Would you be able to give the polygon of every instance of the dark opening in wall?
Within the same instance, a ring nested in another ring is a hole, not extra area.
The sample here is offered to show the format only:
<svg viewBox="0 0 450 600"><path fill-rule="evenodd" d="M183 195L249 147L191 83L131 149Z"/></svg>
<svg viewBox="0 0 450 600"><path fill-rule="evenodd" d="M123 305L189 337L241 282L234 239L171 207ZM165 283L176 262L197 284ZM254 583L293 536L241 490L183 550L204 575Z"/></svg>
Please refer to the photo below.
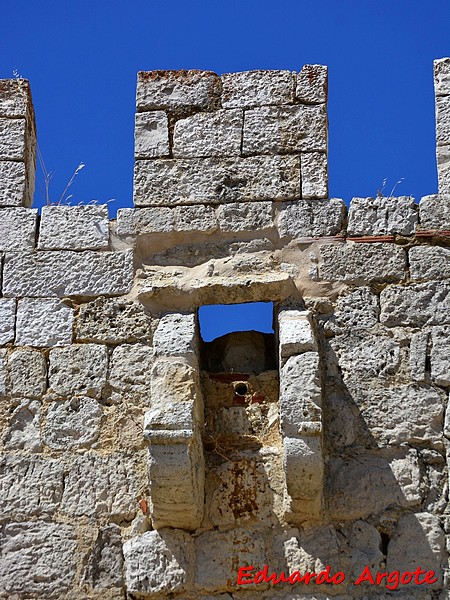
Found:
<svg viewBox="0 0 450 600"><path fill-rule="evenodd" d="M210 373L259 373L277 368L275 341L273 326L273 303L248 303L231 305L212 305L201 307L199 311L199 316L201 339L201 369Z"/></svg>

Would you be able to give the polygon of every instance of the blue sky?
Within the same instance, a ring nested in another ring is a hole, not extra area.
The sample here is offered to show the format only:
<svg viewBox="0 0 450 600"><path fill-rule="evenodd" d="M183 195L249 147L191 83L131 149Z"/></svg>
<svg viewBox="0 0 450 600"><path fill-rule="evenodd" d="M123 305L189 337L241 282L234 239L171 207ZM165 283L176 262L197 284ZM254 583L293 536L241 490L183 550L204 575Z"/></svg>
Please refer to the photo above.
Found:
<svg viewBox="0 0 450 600"><path fill-rule="evenodd" d="M193 68L225 72L258 69L299 69L306 63L321 63L329 66L329 154L330 196L343 198L347 202L354 196L374 196L387 177L386 196L399 178L404 178L395 193L420 197L437 191L434 133L433 59L450 55L450 0L265 0L163 1L79 0L75 1L25 0L2 3L2 34L0 38L0 77L11 77L14 69L30 80L36 112L39 144L48 170L54 172L51 188L53 198L58 198L79 162L86 163L71 189L74 203L95 199L100 202L115 199L109 206L113 216L118 207L132 206L133 138L135 85L137 70ZM35 203L42 204L41 176L39 172Z"/></svg>

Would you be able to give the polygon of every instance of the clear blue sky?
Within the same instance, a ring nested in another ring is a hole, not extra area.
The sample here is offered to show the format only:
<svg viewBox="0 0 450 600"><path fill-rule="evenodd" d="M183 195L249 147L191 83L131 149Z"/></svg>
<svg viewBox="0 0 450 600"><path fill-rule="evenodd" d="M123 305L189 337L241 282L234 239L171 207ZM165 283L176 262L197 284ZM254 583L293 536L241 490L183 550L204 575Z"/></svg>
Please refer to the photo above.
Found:
<svg viewBox="0 0 450 600"><path fill-rule="evenodd" d="M38 139L48 169L55 172L52 184L53 195L58 198L76 166L83 161L86 166L72 187L73 202L116 199L109 207L113 215L118 207L132 206L133 137L135 84L137 70L193 68L213 70L218 73L255 69L300 69L305 62L329 65L329 135L330 196L341 197L347 202L354 196L374 196L385 178L389 179L384 193L388 193L398 179L404 178L396 193L420 197L437 191L434 137L433 59L450 55L450 0L241 0L109 1L12 0L1 4L0 77L11 77L14 69L30 80L37 117ZM36 205L42 203L41 187L37 184Z"/></svg>

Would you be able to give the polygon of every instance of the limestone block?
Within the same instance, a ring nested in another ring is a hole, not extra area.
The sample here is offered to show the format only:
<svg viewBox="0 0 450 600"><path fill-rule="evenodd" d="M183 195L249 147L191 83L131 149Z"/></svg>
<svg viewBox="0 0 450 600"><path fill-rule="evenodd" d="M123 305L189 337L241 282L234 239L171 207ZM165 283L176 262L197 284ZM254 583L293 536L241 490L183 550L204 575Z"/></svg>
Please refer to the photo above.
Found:
<svg viewBox="0 0 450 600"><path fill-rule="evenodd" d="M298 156L254 156L245 158L224 158L168 159L157 159L150 161L138 161L135 166L134 187L134 202L137 207L143 206L210 203L214 204L239 201L288 200L298 198L300 194L300 164Z"/></svg>
<svg viewBox="0 0 450 600"><path fill-rule="evenodd" d="M9 161L0 161L0 207L7 206L12 206L17 207L22 206L30 207L33 201L32 192L27 184L25 165L23 162Z"/></svg>
<svg viewBox="0 0 450 600"><path fill-rule="evenodd" d="M449 327L436 327L432 329L431 336L431 378L438 386L450 386L450 358L448 352L450 329Z"/></svg>
<svg viewBox="0 0 450 600"><path fill-rule="evenodd" d="M29 83L27 80L23 79L12 78L10 79L0 79L0 116L3 117L15 117L13 118L31 116L32 111L31 94Z"/></svg>
<svg viewBox="0 0 450 600"><path fill-rule="evenodd" d="M379 313L378 300L377 296L367 287L361 287L345 295L341 296L337 299L335 313L334 312L336 327L344 329L350 328L353 329L366 329L372 327L377 322Z"/></svg>
<svg viewBox="0 0 450 600"><path fill-rule="evenodd" d="M192 537L183 531L166 528L158 531L149 531L138 537L133 538L124 543L123 550L125 561L125 572L127 591L133 594L144 594L152 597L161 594L169 594L175 592L183 592L190 581L194 558Z"/></svg>
<svg viewBox="0 0 450 600"><path fill-rule="evenodd" d="M175 214L171 208L159 207L152 207L148 208L143 208L135 209L127 208L119 209L117 213L117 234L123 237L139 235L170 232L174 230Z"/></svg>
<svg viewBox="0 0 450 600"><path fill-rule="evenodd" d="M218 225L214 209L213 207L209 206L197 205L199 206L178 206L174 209L175 217L175 224L174 229L178 232L191 232L212 233L218 229Z"/></svg>
<svg viewBox="0 0 450 600"><path fill-rule="evenodd" d="M164 405L176 402L185 402L194 401L197 397L199 385L198 376L198 371L190 366L180 361L175 361L168 359L159 359L155 361L151 370L151 397L152 405Z"/></svg>
<svg viewBox="0 0 450 600"><path fill-rule="evenodd" d="M218 156L240 156L243 121L243 111L239 108L229 110L220 110L212 112L198 113L176 122L173 135L173 148L172 152L174 158L188 158Z"/></svg>
<svg viewBox="0 0 450 600"><path fill-rule="evenodd" d="M317 350L317 345L312 326L312 315L310 311L288 310L283 310L278 314L279 337L279 346L281 359L285 359L295 354L298 354L306 351Z"/></svg>
<svg viewBox="0 0 450 600"><path fill-rule="evenodd" d="M327 148L327 119L326 110L323 105L309 106L304 105L282 106L270 106L252 109L245 112L243 134L242 149L243 155L254 154L280 154L298 152L311 152L315 151L326 152Z"/></svg>
<svg viewBox="0 0 450 600"><path fill-rule="evenodd" d="M222 74L222 106L226 108L288 104L292 104L294 100L294 96L295 80L294 73L287 71L256 70L237 73Z"/></svg>
<svg viewBox="0 0 450 600"><path fill-rule="evenodd" d="M37 456L11 456L5 455L0 461L0 520L22 519L27 517L43 515L51 515L58 509L64 489L63 472L63 466L60 461Z"/></svg>
<svg viewBox="0 0 450 600"><path fill-rule="evenodd" d="M326 496L331 517L335 519L352 520L367 517L372 514L377 514L392 505L402 508L409 509L420 506L424 493L423 485L421 479L418 459L416 450L403 450L398 449L385 453L361 454L354 458L330 458L328 469Z"/></svg>
<svg viewBox="0 0 450 600"><path fill-rule="evenodd" d="M308 152L301 155L301 166L302 198L309 198L326 199L328 196L328 168L327 155L322 152Z"/></svg>
<svg viewBox="0 0 450 600"><path fill-rule="evenodd" d="M115 348L111 356L110 365L109 382L113 389L120 393L138 393L141 401L148 405L150 401L150 389L151 371L153 356L152 348L145 344L139 343L137 344L124 344Z"/></svg>
<svg viewBox="0 0 450 600"><path fill-rule="evenodd" d="M323 103L327 101L328 85L328 70L327 66L319 65L310 65L308 64L303 66L297 76L296 91L296 99L303 103Z"/></svg>
<svg viewBox="0 0 450 600"><path fill-rule="evenodd" d="M122 550L121 530L118 525L112 523L101 528L88 559L82 580L95 589L107 590L116 587L122 587L124 582L122 574L124 562Z"/></svg>
<svg viewBox="0 0 450 600"><path fill-rule="evenodd" d="M44 206L42 209L38 248L42 250L66 250L108 249L109 243L109 221L107 205L84 205L80 206Z"/></svg>
<svg viewBox="0 0 450 600"><path fill-rule="evenodd" d="M314 572L318 573L322 570L329 566L332 573L342 570L341 561L342 549L335 528L331 525L324 525L318 527L306 528L300 532L293 530L288 531L283 546L283 552L289 573L296 571L300 571L301 573ZM297 535L290 535L291 531L297 533Z"/></svg>
<svg viewBox="0 0 450 600"><path fill-rule="evenodd" d="M16 331L16 345L30 345L39 347L64 345L72 343L73 309L57 299L49 298L42 299L26 298L18 300Z"/></svg>
<svg viewBox="0 0 450 600"><path fill-rule="evenodd" d="M174 443L185 442L189 443L193 435L193 431L195 426L194 409L194 401L185 401L183 402L167 402L162 406L152 407L152 409L146 412L144 419L144 438L148 440L151 444L158 443Z"/></svg>
<svg viewBox="0 0 450 600"><path fill-rule="evenodd" d="M406 286L388 286L380 293L380 304L381 308L380 319L381 323L389 327L407 326L418 327L426 325L438 325L450 322L450 284L446 282L436 281Z"/></svg>
<svg viewBox="0 0 450 600"><path fill-rule="evenodd" d="M413 381L422 382L426 382L427 372L427 357L429 353L428 349L430 336L428 332L419 332L412 335L410 345L410 365L411 377Z"/></svg>
<svg viewBox="0 0 450 600"><path fill-rule="evenodd" d="M346 212L346 207L344 202L340 199L332 199L328 200L301 200L281 204L278 219L278 227L280 238L291 237L295 238L308 237L317 237L335 235L343 229Z"/></svg>
<svg viewBox="0 0 450 600"><path fill-rule="evenodd" d="M25 161L26 157L26 137L27 127L25 118L16 118L12 119L0 117L0 160L8 160Z"/></svg>
<svg viewBox="0 0 450 600"><path fill-rule="evenodd" d="M347 231L349 235L357 236L372 235L392 235L396 234L407 235L413 235L415 231L418 220L418 206L410 196L401 196L397 197L353 198L350 205L348 225Z"/></svg>
<svg viewBox="0 0 450 600"><path fill-rule="evenodd" d="M7 392L7 349L0 349L0 396L5 396Z"/></svg>
<svg viewBox="0 0 450 600"><path fill-rule="evenodd" d="M430 195L422 197L419 204L419 218L422 229L429 230L450 230L450 188L446 193L440 191L440 194Z"/></svg>
<svg viewBox="0 0 450 600"><path fill-rule="evenodd" d="M67 251L44 251L37 253L26 252L6 254L3 282L4 296L31 296L40 297L57 296L61 297L74 296L118 295L127 293L131 289L133 275L132 252L103 252L85 251L81 252Z"/></svg>
<svg viewBox="0 0 450 600"><path fill-rule="evenodd" d="M382 570L384 556L381 551L382 541L380 534L374 526L362 520L358 520L350 526L348 530L349 534L351 554L350 553L351 579L354 582L368 565L373 574Z"/></svg>
<svg viewBox="0 0 450 600"><path fill-rule="evenodd" d="M219 206L218 211L218 218L220 230L226 232L251 231L255 232L270 229L274 226L272 212L272 202L246 202L244 203L232 203Z"/></svg>
<svg viewBox="0 0 450 600"><path fill-rule="evenodd" d="M106 346L94 344L82 344L60 348L56 348L50 351L49 382L50 388L56 393L62 396L85 395L96 398L100 397L102 389L106 382L108 363L108 354Z"/></svg>
<svg viewBox="0 0 450 600"><path fill-rule="evenodd" d="M446 279L450 278L450 249L436 246L417 246L410 249L409 253L410 271L411 279L421 280L436 279Z"/></svg>
<svg viewBox="0 0 450 600"><path fill-rule="evenodd" d="M52 599L62 598L66 596L76 574L77 564L74 558L77 546L76 530L72 525L61 523L53 523L45 521L31 521L33 522L9 523L4 526L2 533L2 545L0 565L0 589L9 599L30 597Z"/></svg>
<svg viewBox="0 0 450 600"><path fill-rule="evenodd" d="M439 194L450 194L450 144L448 145L437 146L436 151L437 164L438 172L438 188Z"/></svg>
<svg viewBox="0 0 450 600"><path fill-rule="evenodd" d="M320 278L329 281L339 281L351 284L360 285L370 282L381 281L385 282L400 281L405 278L406 258L405 250L397 246L378 243L346 243L344 244L325 244L320 247L321 261L319 268Z"/></svg>
<svg viewBox="0 0 450 600"><path fill-rule="evenodd" d="M3 442L5 450L25 450L32 453L41 451L42 447L40 429L41 403L35 400L31 400L25 399L14 410L11 416L9 425L4 433Z"/></svg>
<svg viewBox="0 0 450 600"><path fill-rule="evenodd" d="M14 340L15 329L16 299L10 299L0 298L0 344L3 345Z"/></svg>
<svg viewBox="0 0 450 600"><path fill-rule="evenodd" d="M5 207L1 209L0 232L0 251L11 251L28 250L33 249L35 245L37 209L32 209L21 207Z"/></svg>
<svg viewBox="0 0 450 600"><path fill-rule="evenodd" d="M46 360L43 354L37 351L26 349L19 349L12 352L8 357L9 393L11 396L15 396L33 398L39 398L45 393L47 382L47 369Z"/></svg>
<svg viewBox="0 0 450 600"><path fill-rule="evenodd" d="M210 71L190 70L161 70L146 72L138 72L136 99L137 112L159 109L167 109L172 110L192 108L209 109L217 107L220 96L220 78L214 73Z"/></svg>
<svg viewBox="0 0 450 600"><path fill-rule="evenodd" d="M435 100L436 116L436 142L437 146L450 144L450 99L448 95L446 96L437 96Z"/></svg>
<svg viewBox="0 0 450 600"><path fill-rule="evenodd" d="M420 513L416 514L408 514L401 517L389 543L387 556L386 567L388 571L397 570L401 572L408 571L414 571L419 567L426 571L434 571L438 581L433 584L427 584L427 590L440 589L442 585L442 568L446 561L447 554L445 550L445 536L439 522L439 518L429 513ZM416 587L413 583L406 587Z"/></svg>
<svg viewBox="0 0 450 600"><path fill-rule="evenodd" d="M136 454L132 457L122 454L114 454L102 456L89 452L77 455L65 479L64 493L62 498L61 509L70 516L107 517L111 519L119 518L129 520L133 518L137 508L137 500L140 494L140 485L137 475L135 463L139 458Z"/></svg>
<svg viewBox="0 0 450 600"><path fill-rule="evenodd" d="M230 586L237 590L241 587L237 585L237 571L240 566L255 566L255 572L262 569L267 562L264 539L259 533L241 528L237 528L227 532L207 531L196 538L196 585L197 589L208 592L224 592L229 590ZM267 584L248 584L245 589L264 589Z"/></svg>
<svg viewBox="0 0 450 600"><path fill-rule="evenodd" d="M169 136L168 117L164 111L149 111L151 112L137 113L135 116L135 159L144 159L168 156L170 153Z"/></svg>
<svg viewBox="0 0 450 600"><path fill-rule="evenodd" d="M450 95L450 58L444 58L440 59L436 59L433 64L434 68L434 88L436 96Z"/></svg>
<svg viewBox="0 0 450 600"><path fill-rule="evenodd" d="M88 397L80 396L82 397L75 397L70 400L52 402L47 411L44 429L44 441L48 447L58 450L67 450L73 448L89 448L98 438L100 431L100 423L102 415L102 411L97 401Z"/></svg>
<svg viewBox="0 0 450 600"><path fill-rule="evenodd" d="M150 341L152 337L152 321L150 316L141 304L114 298L98 298L91 302L80 306L76 323L76 340L112 344L141 341Z"/></svg>
<svg viewBox="0 0 450 600"><path fill-rule="evenodd" d="M161 318L154 334L153 340L155 356L187 356L197 354L198 350L197 328L195 316L194 314L169 313Z"/></svg>
<svg viewBox="0 0 450 600"><path fill-rule="evenodd" d="M307 500L313 499L321 495L323 486L323 481L324 467L321 443L320 437L310 437L296 438L286 437L283 439L284 461L284 468L286 475L286 483L289 496L294 500L306 499Z"/></svg>

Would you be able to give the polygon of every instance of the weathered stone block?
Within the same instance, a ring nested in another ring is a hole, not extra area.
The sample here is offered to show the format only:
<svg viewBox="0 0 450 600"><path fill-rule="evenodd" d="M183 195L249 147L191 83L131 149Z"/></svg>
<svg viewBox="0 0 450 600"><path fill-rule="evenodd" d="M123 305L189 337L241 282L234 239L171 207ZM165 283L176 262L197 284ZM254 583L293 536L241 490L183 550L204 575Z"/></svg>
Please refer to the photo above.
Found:
<svg viewBox="0 0 450 600"><path fill-rule="evenodd" d="M410 345L410 369L412 381L422 382L426 382L427 372L427 362L429 339L429 332L419 332L412 335Z"/></svg>
<svg viewBox="0 0 450 600"><path fill-rule="evenodd" d="M63 474L63 464L59 461L38 456L10 456L6 455L0 461L0 521L43 515L51 515L58 509L64 489Z"/></svg>
<svg viewBox="0 0 450 600"><path fill-rule="evenodd" d="M443 58L441 59L436 59L433 64L434 68L434 88L436 96L446 95L450 95L450 58Z"/></svg>
<svg viewBox="0 0 450 600"><path fill-rule="evenodd" d="M5 207L1 209L0 232L0 251L11 251L28 250L33 249L35 245L37 209L32 209L21 207Z"/></svg>
<svg viewBox="0 0 450 600"><path fill-rule="evenodd" d="M124 237L157 233L166 233L174 230L175 218L175 213L173 209L164 207L152 207L148 208L133 209L129 208L119 209L117 213L117 234Z"/></svg>
<svg viewBox="0 0 450 600"><path fill-rule="evenodd" d="M29 83L27 80L14 78L15 79L0 79L0 117L33 117L32 112L31 93Z"/></svg>
<svg viewBox="0 0 450 600"><path fill-rule="evenodd" d="M58 346L71 343L72 339L73 309L57 299L50 298L42 299L24 298L19 300L17 310L16 339L15 341L17 345L29 345L41 347L50 346Z"/></svg>
<svg viewBox="0 0 450 600"><path fill-rule="evenodd" d="M80 305L76 326L76 339L83 341L112 344L141 341L151 341L152 335L152 321L150 316L141 304L114 298L98 298L92 302Z"/></svg>
<svg viewBox="0 0 450 600"><path fill-rule="evenodd" d="M34 183L32 190L27 183L25 164L23 162L9 161L0 161L0 207L7 206L11 206L18 207L20 206L31 207L33 199Z"/></svg>
<svg viewBox="0 0 450 600"><path fill-rule="evenodd" d="M77 546L76 530L72 525L42 521L31 521L33 522L9 523L4 526L2 534L3 538L0 565L0 591L10 598L36 597L50 599L66 597L76 574L77 564L74 558Z"/></svg>
<svg viewBox="0 0 450 600"><path fill-rule="evenodd" d="M56 393L62 396L87 395L96 398L100 397L102 389L106 382L108 363L108 354L106 346L93 344L83 344L79 345L72 345L67 347L50 350L49 382L50 388Z"/></svg>
<svg viewBox="0 0 450 600"><path fill-rule="evenodd" d="M178 232L189 232L212 233L218 229L218 225L214 207L199 205L197 206L178 206L174 209L175 219L174 229Z"/></svg>
<svg viewBox="0 0 450 600"><path fill-rule="evenodd" d="M194 558L193 542L191 536L183 531L166 528L158 531L149 531L124 543L123 548L125 563L126 586L129 593L138 594L143 594L152 596L184 591L191 578L190 574L192 569Z"/></svg>
<svg viewBox="0 0 450 600"><path fill-rule="evenodd" d="M170 152L168 119L165 111L151 111L143 113L137 113L135 117L135 159L143 159L168 156Z"/></svg>
<svg viewBox="0 0 450 600"><path fill-rule="evenodd" d="M326 152L327 148L327 119L325 107L321 105L314 106L294 105L281 107L271 106L252 109L245 112L243 133L242 150L243 154L279 154L299 152L311 152L315 151Z"/></svg>
<svg viewBox="0 0 450 600"><path fill-rule="evenodd" d="M58 401L51 403L47 410L46 419L44 430L44 441L50 447L57 450L67 450L73 448L89 448L98 438L100 431L100 423L102 415L102 411L97 401L88 397L81 396L73 398L64 402Z"/></svg>
<svg viewBox="0 0 450 600"><path fill-rule="evenodd" d="M317 526L319 527L306 528L300 532L294 529L288 530L284 536L283 551L283 556L288 568L288 574L298 570L302 573L313 572L317 573L329 566L332 574L342 569L342 548L335 528L331 525ZM314 579L310 584L314 587Z"/></svg>
<svg viewBox="0 0 450 600"><path fill-rule="evenodd" d="M26 120L23 118L16 118L12 119L0 117L0 160L7 160L26 161L26 148L27 138L26 134L27 130Z"/></svg>
<svg viewBox="0 0 450 600"><path fill-rule="evenodd" d="M300 200L281 204L278 216L278 227L280 238L291 237L295 238L308 237L317 237L335 235L343 229L346 212L346 207L344 203L341 199L332 199L328 200Z"/></svg>
<svg viewBox="0 0 450 600"><path fill-rule="evenodd" d="M135 166L134 191L135 206L167 205L209 203L215 204L229 202L271 200L288 200L300 197L300 165L299 158L295 156L255 156L244 158L228 158L170 159L157 159L150 161L138 161Z"/></svg>
<svg viewBox="0 0 450 600"><path fill-rule="evenodd" d="M421 228L427 230L450 230L450 188L447 193L443 192L439 194L425 196L421 198L419 205L419 216Z"/></svg>
<svg viewBox="0 0 450 600"><path fill-rule="evenodd" d="M80 516L97 517L106 516L110 519L119 518L130 520L134 517L137 509L137 500L140 494L140 484L135 466L135 462L140 459L138 455L131 457L121 454L115 454L102 456L89 452L77 456L66 477L61 507L64 512L72 516Z"/></svg>
<svg viewBox="0 0 450 600"><path fill-rule="evenodd" d="M108 249L109 241L109 221L107 205L86 205L82 206L43 206L42 211L38 247L42 250L63 250Z"/></svg>
<svg viewBox="0 0 450 600"><path fill-rule="evenodd" d="M271 229L274 225L272 213L272 202L250 202L225 204L218 207L218 218L220 230L226 232L251 231L258 232L264 230Z"/></svg>
<svg viewBox="0 0 450 600"><path fill-rule="evenodd" d="M153 340L155 356L184 356L194 355L198 352L196 335L197 329L196 322L194 314L169 313L161 318L155 331Z"/></svg>
<svg viewBox="0 0 450 600"><path fill-rule="evenodd" d="M437 146L436 151L437 164L438 172L438 188L439 194L450 194L450 144L448 145Z"/></svg>
<svg viewBox="0 0 450 600"><path fill-rule="evenodd" d="M115 391L121 394L135 393L139 395L139 399L146 407L150 402L150 390L151 370L153 358L153 351L151 347L145 344L138 343L130 345L124 344L114 349L111 356L110 365L109 382Z"/></svg>
<svg viewBox="0 0 450 600"><path fill-rule="evenodd" d="M284 71L256 70L237 73L230 73L222 75L222 104L223 108L245 107L269 105L289 104L293 103L294 99L295 78L292 72Z"/></svg>
<svg viewBox="0 0 450 600"><path fill-rule="evenodd" d="M89 296L126 294L131 288L133 275L132 252L103 252L85 251L81 252L67 251L44 251L37 253L26 252L7 254L5 260L3 284L4 296L31 296L40 297L57 296L61 297L70 296Z"/></svg>
<svg viewBox="0 0 450 600"><path fill-rule="evenodd" d="M317 345L312 326L312 315L310 311L288 310L283 310L278 314L279 332L279 342L280 358L285 359L292 355L301 353L306 351L317 350Z"/></svg>
<svg viewBox="0 0 450 600"><path fill-rule="evenodd" d="M320 152L309 152L301 154L301 172L302 198L319 198L323 199L328 197L328 169L327 154Z"/></svg>
<svg viewBox="0 0 450 600"><path fill-rule="evenodd" d="M168 443L189 442L193 436L193 430L195 426L194 405L194 401L186 401L182 402L165 402L161 405L152 407L145 415L144 422L144 436L151 444L160 443ZM152 455L153 446L150 451Z"/></svg>
<svg viewBox="0 0 450 600"><path fill-rule="evenodd" d="M42 447L40 431L40 426L41 406L40 402L33 400L23 400L20 404L14 411L11 416L9 425L4 432L3 441L5 450L25 450L32 453L41 451Z"/></svg>
<svg viewBox="0 0 450 600"><path fill-rule="evenodd" d="M44 355L37 351L26 349L18 349L11 353L8 358L9 390L10 396L15 396L33 398L40 398L46 390L47 378L47 370L46 361Z"/></svg>
<svg viewBox="0 0 450 600"><path fill-rule="evenodd" d="M0 301L0 345L6 344L14 340L15 330L16 301L15 299L8 299L2 298Z"/></svg>
<svg viewBox="0 0 450 600"><path fill-rule="evenodd" d="M166 109L173 110L191 108L211 109L217 107L220 97L220 78L214 73L210 71L190 70L161 70L146 72L138 72L136 99L137 112L159 109Z"/></svg>
<svg viewBox="0 0 450 600"><path fill-rule="evenodd" d="M123 571L124 561L122 547L121 530L118 525L112 523L101 528L88 559L82 580L96 590L109 590L115 587L122 587L124 582L123 577Z"/></svg>
<svg viewBox="0 0 450 600"><path fill-rule="evenodd" d="M379 312L378 297L374 294L366 286L355 290L337 299L335 312L334 314L336 327L340 330L351 329L364 329L369 328L377 323Z"/></svg>
<svg viewBox="0 0 450 600"><path fill-rule="evenodd" d="M320 437L309 437L297 438L286 437L283 439L284 459L284 467L286 475L286 483L289 496L294 500L306 499L307 500L316 498L321 496L323 485L324 463L323 464L322 446Z"/></svg>
<svg viewBox="0 0 450 600"><path fill-rule="evenodd" d="M412 197L404 196L398 197L353 198L350 205L348 225L347 231L349 235L359 236L370 235L391 235L395 234L408 235L413 235L418 221L418 206Z"/></svg>
<svg viewBox="0 0 450 600"><path fill-rule="evenodd" d="M389 327L407 326L418 327L425 325L438 325L450 322L450 284L446 282L436 281L406 286L388 286L380 293L380 304L381 308L380 319L381 323Z"/></svg>
<svg viewBox="0 0 450 600"><path fill-rule="evenodd" d="M411 279L421 280L436 279L438 280L450 278L450 249L436 246L417 246L410 249L409 253L410 271Z"/></svg>
<svg viewBox="0 0 450 600"><path fill-rule="evenodd" d="M449 96L437 96L435 100L436 114L436 142L437 146L450 144L450 105Z"/></svg>
<svg viewBox="0 0 450 600"><path fill-rule="evenodd" d="M180 361L175 361L172 359L159 359L155 361L151 371L151 399L153 405L165 405L169 403L192 401L196 399L198 392L199 385L198 378L198 371L192 367Z"/></svg>
<svg viewBox="0 0 450 600"><path fill-rule="evenodd" d="M0 349L0 396L5 396L7 388L7 349Z"/></svg>
<svg viewBox="0 0 450 600"><path fill-rule="evenodd" d="M328 85L328 70L327 66L319 65L310 65L308 64L303 66L297 76L296 91L296 99L303 103L324 103L327 101Z"/></svg>
<svg viewBox="0 0 450 600"><path fill-rule="evenodd" d="M406 266L406 255L404 250L397 246L378 243L347 243L343 244L329 244L320 246L321 262L319 269L320 277L325 280L332 281L340 281L357 285L375 281L392 282L404 279Z"/></svg>
<svg viewBox="0 0 450 600"><path fill-rule="evenodd" d="M430 358L431 366L431 378L438 386L450 386L450 359L448 351L450 332L450 327L434 327L431 332L431 354Z"/></svg>
<svg viewBox="0 0 450 600"><path fill-rule="evenodd" d="M175 125L173 137L173 158L188 158L218 156L240 156L243 121L243 112L240 108L203 113L199 113L177 121Z"/></svg>

